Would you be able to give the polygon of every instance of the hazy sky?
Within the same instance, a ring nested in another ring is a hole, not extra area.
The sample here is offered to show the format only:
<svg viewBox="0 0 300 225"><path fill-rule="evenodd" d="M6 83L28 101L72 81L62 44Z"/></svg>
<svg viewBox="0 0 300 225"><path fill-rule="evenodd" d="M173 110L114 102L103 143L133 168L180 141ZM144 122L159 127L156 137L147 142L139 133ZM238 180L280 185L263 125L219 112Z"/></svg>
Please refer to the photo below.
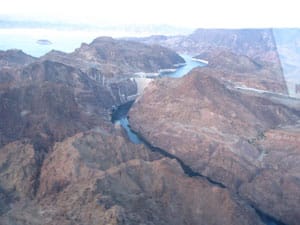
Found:
<svg viewBox="0 0 300 225"><path fill-rule="evenodd" d="M57 0L0 0L0 15L9 16L18 19L30 18L32 19L73 22L77 23L104 24L166 24L190 27L232 27L236 28L243 27L300 27L300 15L298 5L295 0L273 0L250 0L246 1L230 0L208 0L204 1L198 0L185 0L181 1L177 0L110 0L75 0L71 1Z"/></svg>

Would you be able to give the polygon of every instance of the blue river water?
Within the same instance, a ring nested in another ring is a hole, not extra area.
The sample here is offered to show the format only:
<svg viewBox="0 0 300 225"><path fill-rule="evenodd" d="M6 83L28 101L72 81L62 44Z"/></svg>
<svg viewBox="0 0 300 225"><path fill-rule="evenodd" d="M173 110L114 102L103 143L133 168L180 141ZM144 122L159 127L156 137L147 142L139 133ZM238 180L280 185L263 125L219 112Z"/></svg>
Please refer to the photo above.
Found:
<svg viewBox="0 0 300 225"><path fill-rule="evenodd" d="M126 132L129 139L132 143L137 144L145 143L146 142L142 140L131 130L129 122L127 116L127 114L131 107L134 102L133 100L132 102L126 103L125 104L118 107L115 112L113 112L112 118L112 122L120 124ZM161 76L166 76L175 78L179 78L184 76L185 75L194 68L200 66L205 66L205 64L195 61L192 57L185 55L181 56L184 58L186 62L185 66L182 67L176 70L175 72L162 74ZM271 217L256 209L255 210L257 214L258 214L261 219L262 222L266 225L286 225L279 221L278 221Z"/></svg>
<svg viewBox="0 0 300 225"><path fill-rule="evenodd" d="M142 142L139 138L130 128L129 122L127 116L127 114L129 110L133 103L134 102L130 102L125 104L121 106L113 113L112 118L112 122L117 123L118 123L123 127L126 132L128 137L131 142L137 144L141 144ZM186 63L182 66L178 68L175 72L171 72L165 73L160 74L161 77L167 77L178 78L182 77L196 67L202 66L206 65L202 63L194 60L191 56L185 55L181 55L184 59Z"/></svg>
<svg viewBox="0 0 300 225"><path fill-rule="evenodd" d="M185 65L178 68L175 72L167 73L162 73L161 76L165 76L169 77L178 78L182 77L188 73L189 72L196 67L203 66L205 66L205 64L198 61L197 61L190 56L188 55L181 55L182 59L183 57L186 63Z"/></svg>

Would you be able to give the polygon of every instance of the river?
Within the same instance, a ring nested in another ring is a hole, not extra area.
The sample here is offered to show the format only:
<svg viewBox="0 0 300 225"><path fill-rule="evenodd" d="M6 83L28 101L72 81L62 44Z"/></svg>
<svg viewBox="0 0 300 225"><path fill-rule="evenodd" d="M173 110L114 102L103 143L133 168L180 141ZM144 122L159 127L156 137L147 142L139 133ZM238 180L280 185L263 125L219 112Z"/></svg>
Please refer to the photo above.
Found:
<svg viewBox="0 0 300 225"><path fill-rule="evenodd" d="M116 124L120 124L126 132L128 137L131 142L135 144L140 144L144 142L140 140L140 139L135 133L131 131L127 115L134 101L131 101L119 106L116 110L113 111L112 116L112 122ZM202 67L206 65L206 64L200 62L195 60L190 56L186 55L181 55L184 59L186 63L175 71L173 72L164 72L160 74L160 77L167 77L178 78L182 77L192 70L193 68L198 67ZM158 79L160 78L155 78Z"/></svg>
<svg viewBox="0 0 300 225"><path fill-rule="evenodd" d="M199 173L194 171L180 159L166 151L157 147L152 146L148 141L143 139L139 137L131 130L130 125L128 119L128 113L130 109L134 102L135 101L131 101L119 106L112 114L112 122L116 124L120 124L124 130L125 130L130 141L135 144L139 144L143 143L144 144L153 151L158 152L168 158L176 159L181 166L185 173L187 175L191 177L201 177L205 179L209 182L221 188L227 188L223 184L213 180ZM191 57L186 55L182 55L186 62L186 64L178 69L174 72L164 73L160 74L161 77L165 76L175 78L179 78L185 75L195 67L202 67L207 65L196 61ZM264 213L258 209L252 206L261 219L262 222L266 225L285 225L285 224Z"/></svg>

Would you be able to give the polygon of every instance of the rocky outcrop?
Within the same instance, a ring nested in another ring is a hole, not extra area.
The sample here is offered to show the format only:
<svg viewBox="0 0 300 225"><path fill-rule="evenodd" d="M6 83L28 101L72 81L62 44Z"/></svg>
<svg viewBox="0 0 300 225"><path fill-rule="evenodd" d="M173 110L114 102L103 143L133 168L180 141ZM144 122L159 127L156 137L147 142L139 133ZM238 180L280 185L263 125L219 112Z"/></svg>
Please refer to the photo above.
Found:
<svg viewBox="0 0 300 225"><path fill-rule="evenodd" d="M109 122L109 112L114 102L110 93L102 86L97 84L79 70L63 64L49 61L43 61L34 63L18 71L18 77L13 86L1 94L0 99L0 114L2 119L0 123L0 127L1 133L0 137L1 145L23 138L30 138L36 147L46 149L55 141L61 140L80 131L89 129L99 124L105 119Z"/></svg>
<svg viewBox="0 0 300 225"><path fill-rule="evenodd" d="M231 51L237 54L245 55L253 59L258 61L260 60L272 62L276 60L278 63L278 58L276 50L276 45L273 34L272 29L199 29L187 37L189 40L195 43L195 47L197 50L197 52L202 52L214 48L223 48Z"/></svg>
<svg viewBox="0 0 300 225"><path fill-rule="evenodd" d="M153 36L146 38L137 38L132 40L134 40L149 44L154 44L154 43L162 45L181 53L192 55L196 55L216 48L220 48L238 54L247 56L256 60L260 60L269 61L278 60L276 49L276 44L273 36L272 29L197 29L192 34L185 36Z"/></svg>
<svg viewBox="0 0 300 225"><path fill-rule="evenodd" d="M80 48L69 54L57 52L58 51L50 52L42 58L46 59L57 60L69 65L80 68L85 71L94 68L100 71L100 74L106 78L121 77L131 76L132 78L133 73L140 72L158 72L159 69L173 68L173 65L179 63L183 63L184 61L178 54L166 48L156 45L150 46L137 42L121 40L116 40L109 37L99 37L89 44L82 44Z"/></svg>
<svg viewBox="0 0 300 225"><path fill-rule="evenodd" d="M0 123L0 145L4 145L9 142L24 138L29 138L40 148L48 148L49 144L81 131L89 129L102 122L110 120L110 112L113 106L133 100L138 92L137 84L132 78L133 72L146 71L153 71L171 67L175 64L184 60L174 52L165 48L157 46L148 46L144 44L101 37L94 40L90 45L84 44L74 52L69 54L55 51L33 62L33 58L19 51L11 51L3 52L2 60L18 65L13 68L7 68L1 69L0 92L0 115L2 119Z"/></svg>
<svg viewBox="0 0 300 225"><path fill-rule="evenodd" d="M214 48L214 50L203 52L199 55L195 56L195 58L205 60L209 62L207 66L218 70L222 73L222 77L233 82L238 86L241 86L253 88L261 90L280 93L287 94L287 88L280 64L272 64L267 62L257 61L247 56L243 55L238 55L228 51L222 49Z"/></svg>
<svg viewBox="0 0 300 225"><path fill-rule="evenodd" d="M229 224L262 224L252 208L237 200L228 191L213 185L202 179L195 179L185 176L179 165L176 161L162 158L150 152L142 145L135 145L130 143L122 137L118 131L108 133L105 129L98 128L97 130L77 134L56 145L51 153L46 158L41 171L39 188L37 198L31 201L23 199L10 210L2 214L1 218L2 224L70 224L74 223L81 224L158 224Z"/></svg>
<svg viewBox="0 0 300 225"><path fill-rule="evenodd" d="M5 67L21 67L29 64L35 61L37 59L27 54L26 54L20 50L9 50L5 51L0 51L0 65L2 68Z"/></svg>
<svg viewBox="0 0 300 225"><path fill-rule="evenodd" d="M150 72L155 73L159 71L160 69L173 68L175 64L182 63L185 61L176 53L166 48L156 45L150 46L137 42L121 40L116 40L109 37L99 37L89 44L82 44L80 48L69 54L57 51L52 51L41 58L43 60L49 60L59 62L81 70L96 82L106 87L113 97L116 105L122 104L135 98L138 90L137 83L133 78L137 76L133 75L138 72Z"/></svg>
<svg viewBox="0 0 300 225"><path fill-rule="evenodd" d="M29 140L23 140L10 143L0 149L0 190L2 197L1 197L0 211L0 215L10 210L12 204L16 203L21 199L32 199L34 195L35 186L37 181L36 178L38 173L37 158L34 149Z"/></svg>
<svg viewBox="0 0 300 225"><path fill-rule="evenodd" d="M258 170L248 182L242 184L239 190L244 199L246 199L258 208L262 209L270 215L276 215L276 217L288 224L297 224L300 218L299 212L300 208L299 204L300 198L296 193L300 192L299 178L300 170L299 166L300 152L299 145L300 147L300 133L299 124L296 126L291 126L281 127L277 129L271 129L264 133L264 138L256 142L257 148L261 150L261 153L258 159L261 164Z"/></svg>
<svg viewBox="0 0 300 225"><path fill-rule="evenodd" d="M194 70L182 79L161 79L150 84L143 95L133 106L129 115L131 127L153 145L162 149L177 157L196 172L208 177L214 181L220 183L262 211L287 224L296 224L299 219L299 207L295 206L300 202L298 197L292 199L292 196L298 196L300 185L296 182L299 178L297 159L300 155L299 148L296 140L300 137L294 125L300 118L300 102L280 95L264 94L251 90L244 90L238 89L224 77L218 69L210 68L201 68ZM272 133L286 132L281 139ZM291 138L293 145L289 145L288 138ZM288 158L291 162L285 162Z"/></svg>

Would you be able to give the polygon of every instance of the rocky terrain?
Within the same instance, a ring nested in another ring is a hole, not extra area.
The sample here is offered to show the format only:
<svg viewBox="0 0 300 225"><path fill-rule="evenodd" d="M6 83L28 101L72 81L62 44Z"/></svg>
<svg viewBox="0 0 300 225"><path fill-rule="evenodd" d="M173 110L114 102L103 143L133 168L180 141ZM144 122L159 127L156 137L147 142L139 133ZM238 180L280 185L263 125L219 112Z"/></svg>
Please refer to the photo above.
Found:
<svg viewBox="0 0 300 225"><path fill-rule="evenodd" d="M34 59L18 51L5 52L14 56L4 58L9 66L1 69L2 76L0 94L0 171L0 224L154 224L187 224L202 220L211 224L220 224L225 218L226 224L252 224L260 221L254 210L242 202L236 201L230 193L219 188L212 186L204 180L195 181L187 176L176 161L165 159L161 155L153 153L146 146L130 144L121 128L110 123L110 115L112 107L123 102L114 96L114 86L120 93L120 86L123 90L136 88L124 83L121 75L143 70L154 71L168 67L183 60L172 51L157 46L151 47L137 43L121 41L121 44L111 39L101 38L95 40L91 45L78 49L68 60L82 59L79 64L68 63L59 58L52 60L46 57ZM102 73L108 81L112 75L114 82L110 86L96 79L96 75L103 65L112 63L121 70L123 74ZM195 189L199 199L216 192L206 203L195 201L188 210L185 206L189 204L191 198L185 198L184 193L193 190L195 185L200 187ZM172 195L186 183L190 184L174 199ZM90 58L99 63L99 67L86 67ZM224 201L224 206L219 210L219 201ZM186 211L177 219L173 215ZM174 208L165 208L173 201ZM211 201L211 209L206 205ZM132 51L139 51L138 56ZM241 218L241 213L246 218ZM116 54L114 56L104 54Z"/></svg>
<svg viewBox="0 0 300 225"><path fill-rule="evenodd" d="M130 112L129 116L132 129L149 142L181 160L186 165L194 171L225 187L225 189L237 194L241 198L259 210L286 224L297 224L300 219L299 200L300 189L299 180L300 168L298 162L300 155L299 143L300 137L299 127L300 111L300 101L279 95L236 88L219 69L207 67L194 70L183 79L175 79L165 78L154 82L149 85L142 97L137 100Z"/></svg>
<svg viewBox="0 0 300 225"><path fill-rule="evenodd" d="M104 37L97 38L91 44L84 44L72 53L53 51L40 58L33 58L18 51L3 52L0 73L0 224L7 225L67 225L80 224L115 225L120 224L133 225L137 224L154 225L222 225L283 224L296 225L300 219L299 151L300 101L285 96L286 88L268 30L259 30L257 34L232 31L232 35L237 35L238 47L234 47L233 40L215 31L215 38L206 46L195 45L196 55L210 61L208 67L196 69L182 79L162 78L148 84L143 94L139 96L129 114L131 126L140 136L143 141L139 144L131 143L121 125L111 123L112 109L135 98L139 88L133 78L136 72L156 72L161 69L173 68L174 64L182 63L183 59L173 51L163 47ZM204 31L199 30L192 37L198 39ZM221 48L215 48L215 41ZM213 38L208 33L206 38Z"/></svg>
<svg viewBox="0 0 300 225"><path fill-rule="evenodd" d="M238 78L239 82L252 88L261 88L265 90L273 91L286 94L288 93L284 76L281 66L281 64L277 49L277 44L272 29L197 29L192 34L184 36L154 36L143 38L132 38L134 40L149 44L159 44L174 50L182 54L187 54L209 61L209 64L216 66L216 62L221 62L222 64L218 66L223 70L224 63L225 64L232 66L237 63L240 67L238 70L243 73L249 71L249 67L245 71L241 68L251 66L250 70L255 74L247 73L247 79L240 77ZM256 73L260 67L265 67L258 73ZM220 57L217 59L213 59L216 57Z"/></svg>
<svg viewBox="0 0 300 225"><path fill-rule="evenodd" d="M132 100L132 96L136 95L138 91L138 87L137 83L133 77L138 77L133 74L141 72L150 73L156 73L161 69L173 68L175 64L184 63L184 60L177 54L175 52L163 47L156 45L149 46L141 43L130 41L118 40L108 37L99 37L89 44L83 43L80 48L69 54L57 51L52 51L40 58L43 60L49 60L62 63L79 69L87 74L91 79L105 87L112 95L117 105Z"/></svg>
<svg viewBox="0 0 300 225"><path fill-rule="evenodd" d="M287 86L280 66L280 62L275 63L270 63L263 61L258 62L248 56L235 54L230 51L225 50L216 48L207 52L203 52L195 57L195 58L208 61L208 67L213 68L219 71L225 79L234 82L236 86L252 88L266 91L279 93L288 95Z"/></svg>
<svg viewBox="0 0 300 225"><path fill-rule="evenodd" d="M8 50L6 51L0 51L0 64L1 68L6 67L20 67L31 63L35 61L36 58L26 54L20 50Z"/></svg>
<svg viewBox="0 0 300 225"><path fill-rule="evenodd" d="M29 172L35 172L32 166L32 146L25 143L13 143L16 149L23 150L19 157L15 155L17 150L13 151L8 155L8 149L13 149L10 145L1 149L3 159L10 157L21 158L25 157L29 160L17 164L7 163L6 169L2 170L1 182L6 181L6 189L16 187L13 198L9 195L5 200L11 204L6 204L7 208L2 208L1 224L135 224L254 224L262 224L252 208L242 202L235 200L231 193L226 190L210 184L202 179L194 179L185 175L177 162L169 159L163 158L148 151L145 146L130 144L118 130L107 131L101 127L96 130L77 134L55 145L53 149L46 158L41 169L39 184L36 195L32 198L30 194L25 193L24 185L31 179ZM22 171L27 168L28 173L13 178L18 171Z"/></svg>
<svg viewBox="0 0 300 225"><path fill-rule="evenodd" d="M98 38L85 50L80 48L70 55L81 55L78 59L84 62L76 64L76 58L65 53L61 53L72 63L67 63L58 56L54 61L46 56L36 60L20 51L7 51L3 61L7 61L9 65L19 64L13 68L9 67L1 68L0 99L0 114L2 119L0 123L0 145L23 138L31 138L35 144L48 146L47 142L60 141L65 137L91 128L101 123L102 120L110 121L110 112L113 106L127 101L126 97L137 93L136 83L127 77L122 77L120 73L110 80L109 72L99 74L99 69L92 67L84 67L90 59L85 55L93 55L94 61L101 62L118 64L125 74L130 72L126 70L128 66L126 61L130 54L132 63L138 63L132 70L139 71L145 69L142 59L147 65L148 70L155 71L172 65L183 59L175 53L162 47L150 47L143 44L131 42L121 41L120 44L112 39L108 39L108 45L105 38ZM95 51L118 55L120 61L114 62L112 58L108 59L101 55L97 55ZM139 51L139 55L133 55L132 50ZM149 61L147 57L154 57L153 61ZM159 50L159 54L152 53Z"/></svg>
<svg viewBox="0 0 300 225"><path fill-rule="evenodd" d="M184 36L154 36L143 38L133 38L133 40L141 41L141 42L149 44L158 44L165 46L178 52L188 54L193 56L216 48L220 48L228 51L229 50L236 54L245 55L254 59L255 60L264 60L273 61L277 57L276 46L273 34L272 29L197 29L192 34Z"/></svg>
<svg viewBox="0 0 300 225"><path fill-rule="evenodd" d="M84 71L89 71L91 68L99 70L100 73L107 78L114 77L120 78L126 76L132 77L132 74L138 72L156 72L161 69L173 68L173 64L183 63L184 61L178 54L166 48L156 45L151 46L136 42L121 40L116 40L110 37L99 37L89 44L83 43L80 48L69 54L53 51L45 55L42 59L50 59L54 61L58 61L68 65L79 67Z"/></svg>

